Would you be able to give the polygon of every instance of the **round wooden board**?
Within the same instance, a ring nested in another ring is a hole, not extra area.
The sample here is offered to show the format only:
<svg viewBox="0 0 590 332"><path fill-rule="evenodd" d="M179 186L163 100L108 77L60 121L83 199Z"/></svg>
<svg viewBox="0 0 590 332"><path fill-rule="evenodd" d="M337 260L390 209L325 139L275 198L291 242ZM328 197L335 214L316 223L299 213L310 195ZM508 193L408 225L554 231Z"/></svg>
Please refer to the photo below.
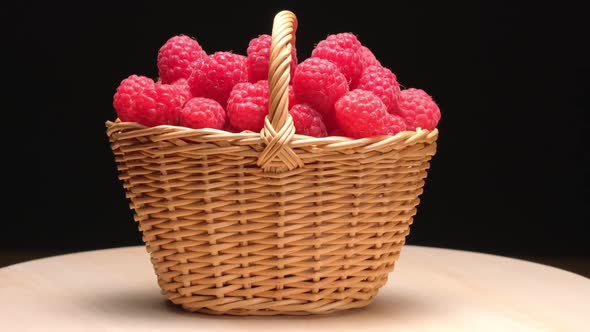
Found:
<svg viewBox="0 0 590 332"><path fill-rule="evenodd" d="M233 317L188 313L168 303L160 294L148 255L143 247L133 247L86 252L43 259L10 266L0 270L0 331L253 331L257 332L320 331L373 331L590 331L590 279L551 267L514 259L470 252L425 247L405 246L400 259L387 284L372 304L364 309L351 310L325 316Z"/></svg>

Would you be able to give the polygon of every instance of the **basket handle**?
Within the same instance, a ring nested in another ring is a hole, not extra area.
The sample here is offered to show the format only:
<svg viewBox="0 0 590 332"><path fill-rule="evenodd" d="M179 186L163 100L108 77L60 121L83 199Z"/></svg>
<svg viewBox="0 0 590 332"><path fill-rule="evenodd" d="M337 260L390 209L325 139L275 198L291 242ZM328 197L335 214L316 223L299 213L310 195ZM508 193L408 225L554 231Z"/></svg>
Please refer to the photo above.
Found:
<svg viewBox="0 0 590 332"><path fill-rule="evenodd" d="M291 51L295 44L295 34L297 27L297 18L292 12L284 10L280 12L275 16L273 24L270 54L268 82L270 91L269 104L269 112L265 119L264 127L261 131L261 139L265 142L265 147L258 158L257 165L265 171L277 173L303 166L303 162L289 146L295 134L295 129L292 118L288 111L288 90L290 79Z"/></svg>

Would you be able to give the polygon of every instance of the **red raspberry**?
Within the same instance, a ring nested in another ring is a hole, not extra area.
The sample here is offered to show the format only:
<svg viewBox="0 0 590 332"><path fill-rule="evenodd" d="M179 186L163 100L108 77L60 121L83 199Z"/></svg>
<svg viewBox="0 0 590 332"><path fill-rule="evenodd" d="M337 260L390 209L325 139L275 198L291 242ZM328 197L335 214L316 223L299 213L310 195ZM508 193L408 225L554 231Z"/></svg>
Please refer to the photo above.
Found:
<svg viewBox="0 0 590 332"><path fill-rule="evenodd" d="M249 82L255 83L260 80L268 80L271 36L267 35L260 35L260 36L251 40L247 50L248 57L247 61ZM293 46L292 51L292 60L290 65L291 77L292 79L297 63L297 59L296 50Z"/></svg>
<svg viewBox="0 0 590 332"><path fill-rule="evenodd" d="M398 116L399 114L405 121L408 130L414 130L419 127L424 129L433 130L437 125L441 117L440 111L438 107L431 97L423 90L411 88L401 91Z"/></svg>
<svg viewBox="0 0 590 332"><path fill-rule="evenodd" d="M246 67L246 75L247 73L247 56L246 56L239 54L231 53L234 54L236 56L236 60L237 59L244 62L244 64Z"/></svg>
<svg viewBox="0 0 590 332"><path fill-rule="evenodd" d="M293 81L293 89L298 102L308 104L323 115L328 115L333 113L335 102L348 91L348 86L346 78L338 69L334 64L327 60L316 58L309 58L297 66Z"/></svg>
<svg viewBox="0 0 590 332"><path fill-rule="evenodd" d="M187 36L181 35L170 38L160 49L158 55L157 64L159 69L159 73L162 83L169 84L181 79L188 79L192 73L194 64L200 59L206 57L206 53L202 49L197 41Z"/></svg>
<svg viewBox="0 0 590 332"><path fill-rule="evenodd" d="M177 125L180 111L184 102L184 98L179 92L177 88L171 85L154 84L145 88L141 93L136 96L134 107L128 112L129 121L136 122L145 126L151 127L159 125Z"/></svg>
<svg viewBox="0 0 590 332"><path fill-rule="evenodd" d="M113 98L113 105L120 120L126 122L131 121L129 114L133 109L138 96L147 87L154 86L154 81L148 77L135 75L132 75L121 82Z"/></svg>
<svg viewBox="0 0 590 332"><path fill-rule="evenodd" d="M316 137L323 137L327 136L327 132L326 127L324 123L320 114L310 106L306 104L297 104L292 107L289 111L293 119L294 124L296 129L296 133L298 134Z"/></svg>
<svg viewBox="0 0 590 332"><path fill-rule="evenodd" d="M392 135L393 136L402 131L406 130L406 125L403 118L399 116L391 114L389 114L385 117L384 124L384 129L382 132L382 134Z"/></svg>
<svg viewBox="0 0 590 332"><path fill-rule="evenodd" d="M366 68L360 78L356 88L372 92L376 95L381 98L390 113L396 113L398 110L398 104L400 92L400 87L395 74L392 73L389 69L379 66L371 66Z"/></svg>
<svg viewBox="0 0 590 332"><path fill-rule="evenodd" d="M226 117L226 112L219 103L211 99L198 97L189 100L180 113L180 117L179 122L181 126L197 129L203 128L222 129L225 127Z"/></svg>
<svg viewBox="0 0 590 332"><path fill-rule="evenodd" d="M299 103L295 95L295 93L292 85L291 84L288 88L289 107L289 109L298 104L300 104Z"/></svg>
<svg viewBox="0 0 590 332"><path fill-rule="evenodd" d="M357 89L349 92L337 101L335 105L335 112L336 118L341 129L348 137L357 138L361 138L387 134L385 131L385 120L389 115L386 107L379 97L368 91Z"/></svg>
<svg viewBox="0 0 590 332"><path fill-rule="evenodd" d="M191 93L190 88L186 79L180 79L175 82L175 83L171 84L178 89L178 93L184 98L185 102L185 103L192 98L192 94Z"/></svg>
<svg viewBox="0 0 590 332"><path fill-rule="evenodd" d="M339 33L341 34L330 35L324 40L320 41L312 52L312 57L325 59L333 62L353 86L355 85L363 69L363 64L361 61L360 51L361 45L356 36L350 33Z"/></svg>
<svg viewBox="0 0 590 332"><path fill-rule="evenodd" d="M232 89L237 83L248 82L246 61L246 57L228 52L218 52L200 60L195 64L194 71L188 81L193 97L204 97L213 99L220 103L225 108L227 104L227 100Z"/></svg>
<svg viewBox="0 0 590 332"><path fill-rule="evenodd" d="M363 68L366 68L374 65L381 66L381 64L377 59L370 49L365 46L361 46L359 53L360 55Z"/></svg>
<svg viewBox="0 0 590 332"><path fill-rule="evenodd" d="M269 94L268 81L259 81L256 83L239 83L235 85L230 94L227 106L227 113L229 120L231 126L239 132L246 130L255 131L260 131L264 125L264 117L268 114Z"/></svg>

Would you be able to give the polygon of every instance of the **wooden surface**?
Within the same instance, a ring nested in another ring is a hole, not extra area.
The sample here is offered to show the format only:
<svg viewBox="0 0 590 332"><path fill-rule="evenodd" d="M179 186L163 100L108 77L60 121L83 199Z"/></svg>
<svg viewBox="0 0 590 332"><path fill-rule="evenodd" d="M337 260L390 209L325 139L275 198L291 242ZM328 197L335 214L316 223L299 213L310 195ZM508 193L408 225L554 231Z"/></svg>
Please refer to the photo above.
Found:
<svg viewBox="0 0 590 332"><path fill-rule="evenodd" d="M0 331L278 331L397 331L590 331L590 280L575 274L529 262L489 255L442 249L406 246L393 274L374 302L366 308L324 316L290 317L225 317L186 313L169 304L160 294L148 256L143 247L134 247L73 254L23 263L0 269Z"/></svg>

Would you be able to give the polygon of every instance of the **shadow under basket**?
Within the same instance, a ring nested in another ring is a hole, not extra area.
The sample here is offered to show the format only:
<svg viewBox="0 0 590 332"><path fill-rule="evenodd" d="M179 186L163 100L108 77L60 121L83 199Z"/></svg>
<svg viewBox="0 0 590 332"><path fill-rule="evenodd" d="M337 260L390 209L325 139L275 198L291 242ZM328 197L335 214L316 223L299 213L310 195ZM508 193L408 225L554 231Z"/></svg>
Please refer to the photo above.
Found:
<svg viewBox="0 0 590 332"><path fill-rule="evenodd" d="M131 122L107 122L107 131L125 189L148 251L163 294L171 301L189 311L232 315L321 314L368 305L386 282L408 234L419 201L430 160L436 151L437 130L404 131L396 135L357 139L338 137L315 138L296 134L287 109L287 90L291 43L294 39L284 37L295 34L296 21L290 12L280 12L275 19L270 70L271 103L264 127L260 133L232 133L211 129L192 129L174 126L145 127Z"/></svg>

